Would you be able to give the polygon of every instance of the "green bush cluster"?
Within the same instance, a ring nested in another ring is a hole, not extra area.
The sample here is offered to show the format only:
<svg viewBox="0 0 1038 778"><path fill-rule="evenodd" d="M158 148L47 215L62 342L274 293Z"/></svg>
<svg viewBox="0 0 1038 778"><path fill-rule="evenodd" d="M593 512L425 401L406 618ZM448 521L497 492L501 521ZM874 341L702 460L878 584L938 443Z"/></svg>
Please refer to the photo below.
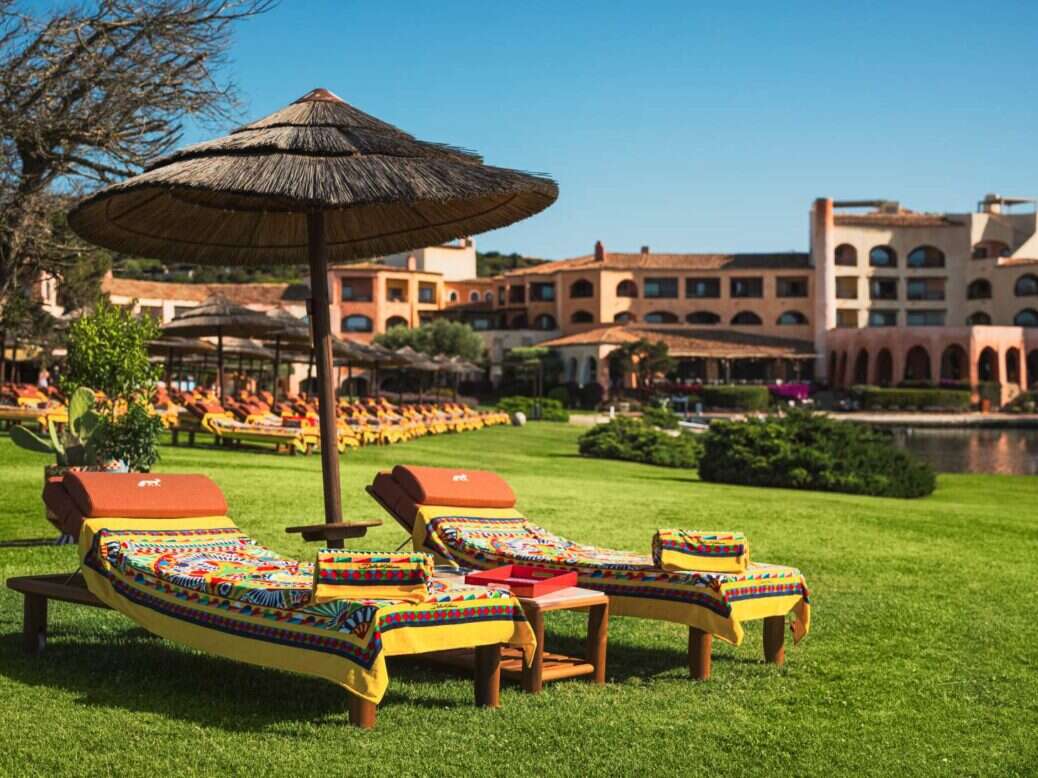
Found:
<svg viewBox="0 0 1038 778"><path fill-rule="evenodd" d="M541 410L540 420L565 422L569 420L569 414L561 402L555 399L545 398L540 399L524 396L503 397L498 401L497 408L511 415L521 411L529 421L534 419L533 408L535 403L539 403Z"/></svg>
<svg viewBox="0 0 1038 778"><path fill-rule="evenodd" d="M857 386L852 389L852 393L859 401L864 410L890 410L895 409L964 411L969 409L971 404L971 394L969 390L936 388L883 388L867 386Z"/></svg>
<svg viewBox="0 0 1038 778"><path fill-rule="evenodd" d="M1003 407L1003 410L1010 413L1035 413L1038 409L1038 390L1031 390L1033 391L1024 392L1013 399L1010 403Z"/></svg>
<svg viewBox="0 0 1038 778"><path fill-rule="evenodd" d="M789 409L785 415L739 421L715 421L703 438L704 452L698 469L702 480L743 485L817 490L902 498L922 497L933 493L937 479L932 468L896 446L888 434L854 423L837 421L807 410Z"/></svg>
<svg viewBox="0 0 1038 778"><path fill-rule="evenodd" d="M767 410L770 403L770 395L766 386L721 385L719 386L704 386L702 390L702 401L706 407L732 410L755 411Z"/></svg>
<svg viewBox="0 0 1038 778"><path fill-rule="evenodd" d="M670 430L677 429L679 425L679 419L678 415L668 408L656 405L645 407L642 413L642 419L645 423L658 428Z"/></svg>
<svg viewBox="0 0 1038 778"><path fill-rule="evenodd" d="M570 391L564 386L557 386L548 391L547 396L549 399L557 401L565 408L570 407L571 402Z"/></svg>
<svg viewBox="0 0 1038 778"><path fill-rule="evenodd" d="M640 420L624 417L618 417L605 424L597 425L582 435L578 440L579 450L582 455L590 457L631 461L668 467L694 468L699 462L703 451L697 436L685 433L671 435L661 431Z"/></svg>

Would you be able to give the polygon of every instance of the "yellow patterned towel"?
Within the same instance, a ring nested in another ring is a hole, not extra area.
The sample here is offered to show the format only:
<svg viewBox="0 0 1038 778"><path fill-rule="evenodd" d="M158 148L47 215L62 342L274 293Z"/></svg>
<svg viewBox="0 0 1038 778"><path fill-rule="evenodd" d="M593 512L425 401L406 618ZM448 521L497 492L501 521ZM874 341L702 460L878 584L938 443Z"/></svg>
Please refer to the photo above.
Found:
<svg viewBox="0 0 1038 778"><path fill-rule="evenodd" d="M424 602L429 597L428 584L433 572L432 556L426 553L398 554L382 552L346 551L331 549L323 549L318 552L314 572L314 602L320 603L341 599L364 600L395 600L416 603Z"/></svg>
<svg viewBox="0 0 1038 778"><path fill-rule="evenodd" d="M652 554L655 565L665 570L728 573L744 573L749 563L749 544L742 532L712 532L675 529L659 529L653 537Z"/></svg>

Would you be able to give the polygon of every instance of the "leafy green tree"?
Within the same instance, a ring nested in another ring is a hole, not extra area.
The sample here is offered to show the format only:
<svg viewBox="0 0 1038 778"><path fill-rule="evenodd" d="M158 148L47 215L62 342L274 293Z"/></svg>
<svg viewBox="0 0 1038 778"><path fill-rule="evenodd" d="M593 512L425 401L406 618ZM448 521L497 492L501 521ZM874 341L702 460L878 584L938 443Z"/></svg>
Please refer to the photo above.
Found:
<svg viewBox="0 0 1038 778"><path fill-rule="evenodd" d="M665 374L674 368L674 361L669 355L666 342L643 339L622 345L609 354L610 367L613 374L624 376L635 373L639 393L651 390L658 375Z"/></svg>
<svg viewBox="0 0 1038 778"><path fill-rule="evenodd" d="M375 342L379 344L395 350L408 345L416 351L432 355L458 356L466 360L476 362L482 360L485 348L482 338L467 324L440 319L435 319L432 323L416 328L401 326L392 327L386 333L376 336Z"/></svg>

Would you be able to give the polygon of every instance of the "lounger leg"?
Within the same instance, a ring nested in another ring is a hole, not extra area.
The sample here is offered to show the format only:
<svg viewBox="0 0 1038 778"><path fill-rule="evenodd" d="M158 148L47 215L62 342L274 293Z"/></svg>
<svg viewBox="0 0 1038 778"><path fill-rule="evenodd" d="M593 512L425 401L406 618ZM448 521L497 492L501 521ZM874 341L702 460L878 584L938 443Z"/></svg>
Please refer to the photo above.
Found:
<svg viewBox="0 0 1038 778"><path fill-rule="evenodd" d="M712 634L689 626L689 636L688 657L690 673L694 680L708 680L711 674L712 653Z"/></svg>
<svg viewBox="0 0 1038 778"><path fill-rule="evenodd" d="M544 637L544 617L542 612L536 609L531 608L526 610L529 622L537 643L533 659L529 666L524 665L522 672L522 687L526 692L535 694L540 692L543 685Z"/></svg>
<svg viewBox="0 0 1038 778"><path fill-rule="evenodd" d="M594 666L595 671L592 677L595 683L601 685L605 684L608 625L608 603L589 608L587 639L585 657L588 662Z"/></svg>
<svg viewBox="0 0 1038 778"><path fill-rule="evenodd" d="M376 704L348 692L348 705L349 723L354 726L364 729L373 729L376 722Z"/></svg>
<svg viewBox="0 0 1038 778"><path fill-rule="evenodd" d="M499 694L500 688L500 659L501 655L500 644L493 644L476 647L475 654L475 701L477 706L495 708L500 706Z"/></svg>
<svg viewBox="0 0 1038 778"><path fill-rule="evenodd" d="M23 612L23 626L24 648L29 655L39 655L45 647L48 612L48 599L42 595L25 593L24 597Z"/></svg>
<svg viewBox="0 0 1038 778"><path fill-rule="evenodd" d="M773 616L764 618L763 631L764 658L766 662L780 666L784 664L785 616Z"/></svg>

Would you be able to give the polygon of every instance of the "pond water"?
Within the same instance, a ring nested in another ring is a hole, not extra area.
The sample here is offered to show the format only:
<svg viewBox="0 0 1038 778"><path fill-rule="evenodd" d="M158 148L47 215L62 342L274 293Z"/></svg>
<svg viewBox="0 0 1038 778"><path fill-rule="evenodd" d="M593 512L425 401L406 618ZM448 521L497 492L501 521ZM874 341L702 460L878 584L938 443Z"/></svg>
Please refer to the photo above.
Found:
<svg viewBox="0 0 1038 778"><path fill-rule="evenodd" d="M928 462L939 472L1012 474L1017 475L1038 475L1038 429L998 429L970 428L950 429L928 428L895 428L894 433L895 442Z"/></svg>

